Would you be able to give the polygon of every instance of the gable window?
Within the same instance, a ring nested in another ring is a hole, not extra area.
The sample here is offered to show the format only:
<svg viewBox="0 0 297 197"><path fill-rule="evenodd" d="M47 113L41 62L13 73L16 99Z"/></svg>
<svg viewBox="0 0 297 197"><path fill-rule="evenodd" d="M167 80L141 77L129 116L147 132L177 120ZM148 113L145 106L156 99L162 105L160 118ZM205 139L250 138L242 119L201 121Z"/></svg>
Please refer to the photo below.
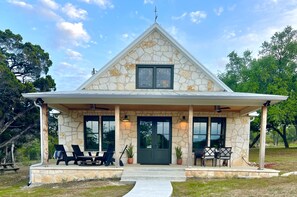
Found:
<svg viewBox="0 0 297 197"><path fill-rule="evenodd" d="M137 65L136 70L136 88L139 89L173 89L173 65Z"/></svg>
<svg viewBox="0 0 297 197"><path fill-rule="evenodd" d="M99 117L97 116L85 116L84 119L84 128L85 150L88 151L98 151L99 149Z"/></svg>

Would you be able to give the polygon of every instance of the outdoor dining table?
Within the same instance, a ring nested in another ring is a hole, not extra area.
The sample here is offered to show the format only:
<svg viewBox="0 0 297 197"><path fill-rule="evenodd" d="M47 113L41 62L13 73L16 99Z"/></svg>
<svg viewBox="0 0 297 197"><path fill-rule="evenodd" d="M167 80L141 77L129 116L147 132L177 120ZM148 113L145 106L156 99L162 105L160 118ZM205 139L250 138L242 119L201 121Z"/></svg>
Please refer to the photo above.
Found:
<svg viewBox="0 0 297 197"><path fill-rule="evenodd" d="M103 158L103 156L80 156L76 157L80 160L81 160L81 164L79 165L86 165L88 164L87 160L91 160L91 164L94 165L96 165L97 160L98 162L98 164L101 165L101 161L99 164L99 160L100 162Z"/></svg>

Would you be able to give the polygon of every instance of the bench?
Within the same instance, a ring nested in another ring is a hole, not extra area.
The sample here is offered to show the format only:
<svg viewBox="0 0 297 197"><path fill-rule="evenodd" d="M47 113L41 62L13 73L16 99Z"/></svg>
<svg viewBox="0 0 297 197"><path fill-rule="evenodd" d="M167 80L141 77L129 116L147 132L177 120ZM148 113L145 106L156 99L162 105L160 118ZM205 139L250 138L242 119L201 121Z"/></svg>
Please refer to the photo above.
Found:
<svg viewBox="0 0 297 197"><path fill-rule="evenodd" d="M16 172L20 169L18 167L14 167L14 164L12 163L1 163L0 165L1 169L0 167L0 172L1 174L5 172L6 171L15 171Z"/></svg>

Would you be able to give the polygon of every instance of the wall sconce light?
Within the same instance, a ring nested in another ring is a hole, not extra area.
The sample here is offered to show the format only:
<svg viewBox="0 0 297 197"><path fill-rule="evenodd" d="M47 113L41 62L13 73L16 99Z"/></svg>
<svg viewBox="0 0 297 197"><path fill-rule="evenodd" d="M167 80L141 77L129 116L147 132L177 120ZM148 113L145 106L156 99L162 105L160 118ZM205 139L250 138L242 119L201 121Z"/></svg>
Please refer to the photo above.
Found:
<svg viewBox="0 0 297 197"><path fill-rule="evenodd" d="M179 121L182 123L187 123L186 117L184 116L181 117L183 118Z"/></svg>
<svg viewBox="0 0 297 197"><path fill-rule="evenodd" d="M124 122L129 122L130 121L128 115L125 115L123 119L121 120Z"/></svg>

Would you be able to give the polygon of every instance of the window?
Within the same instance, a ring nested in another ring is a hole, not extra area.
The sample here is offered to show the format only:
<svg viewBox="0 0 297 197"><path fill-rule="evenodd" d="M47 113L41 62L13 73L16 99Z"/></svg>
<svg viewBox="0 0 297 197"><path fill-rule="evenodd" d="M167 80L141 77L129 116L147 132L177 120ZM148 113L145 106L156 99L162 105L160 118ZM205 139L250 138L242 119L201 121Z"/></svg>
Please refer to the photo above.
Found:
<svg viewBox="0 0 297 197"><path fill-rule="evenodd" d="M211 118L210 138L210 146L213 147L224 147L225 145L225 138L226 122L226 118Z"/></svg>
<svg viewBox="0 0 297 197"><path fill-rule="evenodd" d="M103 116L102 119L101 129L102 133L102 150L105 151L107 150L110 144L114 151L115 147L115 120L114 116Z"/></svg>
<svg viewBox="0 0 297 197"><path fill-rule="evenodd" d="M206 146L207 146L207 138L208 122L208 118L202 118L198 117L200 118L194 118L193 125L193 150L203 148Z"/></svg>
<svg viewBox="0 0 297 197"><path fill-rule="evenodd" d="M173 89L173 65L137 65L136 76L136 88L139 89Z"/></svg>
<svg viewBox="0 0 297 197"><path fill-rule="evenodd" d="M225 145L226 118L211 118L210 121L210 135L209 133L210 139L210 144L208 144L208 132L209 128L208 121L209 119L206 117L195 117L193 120L193 151L197 149L203 148L207 146L214 147L224 147Z"/></svg>
<svg viewBox="0 0 297 197"><path fill-rule="evenodd" d="M101 132L99 129L99 116L85 116L84 119L84 133L85 151L99 151L99 147L101 146L101 151L106 151L109 145L114 149L115 147L115 120L114 116L102 116L101 119ZM101 141L100 143L100 139L101 137Z"/></svg>
<svg viewBox="0 0 297 197"><path fill-rule="evenodd" d="M84 132L85 146L85 150L88 151L98 151L99 149L99 117L97 116L85 116L84 119Z"/></svg>

